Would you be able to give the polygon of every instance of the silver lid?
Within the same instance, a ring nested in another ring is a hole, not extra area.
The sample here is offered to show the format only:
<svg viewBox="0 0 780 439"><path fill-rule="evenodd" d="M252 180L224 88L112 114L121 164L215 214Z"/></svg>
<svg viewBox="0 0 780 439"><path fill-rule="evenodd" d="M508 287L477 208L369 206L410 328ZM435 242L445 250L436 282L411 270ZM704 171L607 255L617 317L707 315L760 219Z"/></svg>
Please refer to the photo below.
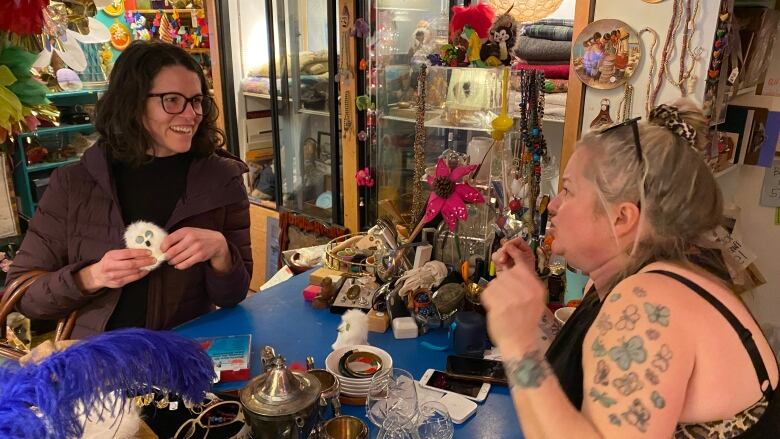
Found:
<svg viewBox="0 0 780 439"><path fill-rule="evenodd" d="M286 366L283 358L280 356L275 358L267 371L252 380L240 391L240 399L243 406L250 411L262 416L272 417L294 414L310 406L318 400L321 390L321 385L319 381L304 374L290 371Z"/></svg>

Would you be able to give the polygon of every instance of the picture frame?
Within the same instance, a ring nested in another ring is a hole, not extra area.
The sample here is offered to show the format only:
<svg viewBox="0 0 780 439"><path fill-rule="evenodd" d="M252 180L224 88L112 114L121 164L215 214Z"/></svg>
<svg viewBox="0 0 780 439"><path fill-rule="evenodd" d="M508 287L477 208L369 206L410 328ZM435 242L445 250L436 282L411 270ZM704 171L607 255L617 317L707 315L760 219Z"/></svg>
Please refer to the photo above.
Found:
<svg viewBox="0 0 780 439"><path fill-rule="evenodd" d="M318 155L319 160L324 162L329 163L331 159L331 136L329 132L322 131L318 131L317 135L317 139Z"/></svg>

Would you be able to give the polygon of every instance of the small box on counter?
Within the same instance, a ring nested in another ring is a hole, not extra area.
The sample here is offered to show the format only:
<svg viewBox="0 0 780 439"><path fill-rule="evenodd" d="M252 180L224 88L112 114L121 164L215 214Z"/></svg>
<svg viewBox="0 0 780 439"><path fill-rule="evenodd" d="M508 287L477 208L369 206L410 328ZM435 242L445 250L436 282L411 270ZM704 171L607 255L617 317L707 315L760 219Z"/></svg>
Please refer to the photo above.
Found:
<svg viewBox="0 0 780 439"><path fill-rule="evenodd" d="M322 281L325 277L331 277L334 284L338 283L344 274L343 272L323 267L316 270L312 272L309 276L309 283L312 285L321 285Z"/></svg>
<svg viewBox="0 0 780 439"><path fill-rule="evenodd" d="M249 380L251 378L249 365L251 348L251 334L243 334L245 335L224 336L200 338L196 339L211 358L214 364L214 368L218 375L218 382L237 381Z"/></svg>
<svg viewBox="0 0 780 439"><path fill-rule="evenodd" d="M368 312L368 328L370 332L384 333L388 329L390 320L389 315L385 312L379 312L373 309Z"/></svg>

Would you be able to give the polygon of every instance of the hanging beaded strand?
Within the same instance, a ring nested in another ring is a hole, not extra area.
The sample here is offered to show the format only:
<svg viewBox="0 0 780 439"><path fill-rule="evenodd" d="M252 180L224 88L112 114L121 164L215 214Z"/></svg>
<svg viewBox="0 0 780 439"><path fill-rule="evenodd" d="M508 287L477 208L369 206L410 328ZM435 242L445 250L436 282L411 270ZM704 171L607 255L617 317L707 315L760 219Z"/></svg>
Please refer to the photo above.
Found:
<svg viewBox="0 0 780 439"><path fill-rule="evenodd" d="M650 59L651 63L646 94L646 112L645 117L649 117L649 113L655 105L656 96L653 92L654 86L654 75L656 67L656 51L658 40L658 33L653 29L645 26L639 33L640 35L646 32L651 34L653 38L650 51Z"/></svg>
<svg viewBox="0 0 780 439"><path fill-rule="evenodd" d="M425 119L426 88L427 68L427 64L422 64L420 73L418 77L418 88L415 133L415 137L413 149L414 155L414 176L412 198L412 220L410 224L417 224L423 216L425 205L422 183L425 171L424 154L424 150L427 138L426 130L424 125Z"/></svg>

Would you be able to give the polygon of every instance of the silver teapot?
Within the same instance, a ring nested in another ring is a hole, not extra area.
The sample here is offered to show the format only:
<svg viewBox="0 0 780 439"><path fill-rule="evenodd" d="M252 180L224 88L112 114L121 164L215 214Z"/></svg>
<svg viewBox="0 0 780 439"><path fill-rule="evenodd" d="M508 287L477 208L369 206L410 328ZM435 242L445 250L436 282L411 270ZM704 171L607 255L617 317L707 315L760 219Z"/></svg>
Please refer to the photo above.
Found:
<svg viewBox="0 0 780 439"><path fill-rule="evenodd" d="M309 374L290 371L286 366L284 358L279 355L272 358L264 358L265 372L251 380L240 392L240 399L247 422L250 426L253 439L303 439L307 438L319 420L319 407L321 388L319 380Z"/></svg>

